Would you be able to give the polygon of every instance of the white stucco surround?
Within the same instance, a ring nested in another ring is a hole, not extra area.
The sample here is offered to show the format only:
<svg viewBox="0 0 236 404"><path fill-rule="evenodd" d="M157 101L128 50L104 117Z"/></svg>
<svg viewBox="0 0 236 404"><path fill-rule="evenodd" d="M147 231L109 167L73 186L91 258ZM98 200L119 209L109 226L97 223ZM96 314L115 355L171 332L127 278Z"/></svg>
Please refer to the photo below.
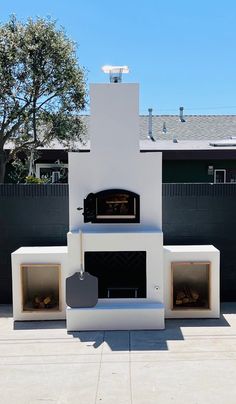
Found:
<svg viewBox="0 0 236 404"><path fill-rule="evenodd" d="M83 206L83 199L91 192L96 192L106 189L122 188L137 193L140 197L140 224L128 224L127 228L132 231L140 231L146 228L161 231L162 227L162 153L140 153L139 142L139 84L111 84L92 84L90 88L91 102L90 106L91 110L90 127L91 149L90 153L69 153L69 186L70 220L70 231L76 231L80 229L85 230L89 228L109 229L113 227L114 231L119 231L119 227L125 227L116 223L115 226L95 224L83 224L83 214L76 209Z"/></svg>
<svg viewBox="0 0 236 404"><path fill-rule="evenodd" d="M94 84L90 85L91 105L90 133L91 143L91 149L89 153L69 153L69 189L70 211L70 232L68 236L68 249L69 253L68 270L71 275L78 270L80 262L79 239L79 230L83 231L83 251L146 251L147 257L146 267L147 287L147 299L99 299L98 305L91 309L67 309L67 326L68 330L89 329L125 329L128 325L131 329L154 328L164 328L163 286L163 247L162 220L162 153L140 153L139 142L139 84ZM84 223L83 214L76 209L83 206L83 201L91 191L95 193L107 189L124 189L134 192L140 196L140 223L112 224ZM135 300L135 309L133 305Z"/></svg>
<svg viewBox="0 0 236 404"><path fill-rule="evenodd" d="M107 231L87 232L83 233L83 248L85 252L94 251L146 251L147 255L146 261L146 265L148 269L146 278L147 286L147 299L154 301L163 302L164 289L163 286L163 273L162 269L163 265L163 232L147 231L133 233L135 232L126 231L116 233ZM74 233L70 232L68 235L68 276L72 275L79 269L80 257L80 249L78 248L80 245L79 233ZM108 304L113 299L106 299ZM131 299L125 299L128 301Z"/></svg>
<svg viewBox="0 0 236 404"><path fill-rule="evenodd" d="M67 251L67 247L22 247L12 253L12 278L13 300L13 316L14 320L20 321L43 320L48 320L65 319L66 304L65 303L65 279L67 275L67 260L68 256ZM60 303L59 301L60 310L56 311L43 311L41 310L23 311L22 302L22 291L21 272L20 267L24 264L40 264L45 265L56 264L60 264L60 276L59 287Z"/></svg>
<svg viewBox="0 0 236 404"><path fill-rule="evenodd" d="M99 299L98 303L95 307L82 309L71 308L67 308L67 328L69 331L82 330L93 330L151 329L160 329L164 328L164 313L163 296L164 292L163 283L163 237L162 232L154 231L131 232L127 229L116 233L108 230L94 231L85 231L83 234L83 247L84 251L146 251L146 267L147 271L146 275L146 284L147 299ZM68 234L68 276L79 270L80 256L80 234L73 231Z"/></svg>
<svg viewBox="0 0 236 404"><path fill-rule="evenodd" d="M165 314L165 318L218 318L220 315L220 298L219 300L220 292L219 288L220 280L220 257L219 250L211 245L190 245L184 246L164 246L164 278L165 290L164 294ZM183 310L171 310L171 285L172 281L171 276L171 264L174 262L196 262L210 262L210 275L209 279L210 285L210 294L209 298L210 302L210 308L202 310L195 309L191 310L187 309Z"/></svg>

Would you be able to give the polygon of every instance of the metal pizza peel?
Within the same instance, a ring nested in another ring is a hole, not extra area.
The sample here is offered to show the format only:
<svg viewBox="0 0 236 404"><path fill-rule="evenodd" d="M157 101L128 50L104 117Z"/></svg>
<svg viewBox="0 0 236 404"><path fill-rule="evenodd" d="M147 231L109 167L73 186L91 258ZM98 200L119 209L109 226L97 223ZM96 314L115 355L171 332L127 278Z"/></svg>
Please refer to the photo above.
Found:
<svg viewBox="0 0 236 404"><path fill-rule="evenodd" d="M83 259L84 255L83 246L83 241L82 232L80 232L80 244L81 258L81 262L80 271L76 272L71 276L66 279L66 303L69 307L74 308L80 308L93 307L97 304L98 298L98 279L94 276L84 270Z"/></svg>

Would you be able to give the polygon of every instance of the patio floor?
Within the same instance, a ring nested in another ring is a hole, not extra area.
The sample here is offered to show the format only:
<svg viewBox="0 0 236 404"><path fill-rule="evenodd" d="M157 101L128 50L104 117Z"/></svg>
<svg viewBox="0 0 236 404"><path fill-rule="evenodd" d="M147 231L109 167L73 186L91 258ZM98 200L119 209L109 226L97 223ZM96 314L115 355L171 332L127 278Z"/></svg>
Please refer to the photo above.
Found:
<svg viewBox="0 0 236 404"><path fill-rule="evenodd" d="M220 320L167 320L165 331L108 331L67 333L64 321L34 322L17 322L13 324L11 306L0 306L0 402L7 404L50 404L54 403L61 404L143 404L212 404L236 404L236 303L224 303L222 307L222 314Z"/></svg>

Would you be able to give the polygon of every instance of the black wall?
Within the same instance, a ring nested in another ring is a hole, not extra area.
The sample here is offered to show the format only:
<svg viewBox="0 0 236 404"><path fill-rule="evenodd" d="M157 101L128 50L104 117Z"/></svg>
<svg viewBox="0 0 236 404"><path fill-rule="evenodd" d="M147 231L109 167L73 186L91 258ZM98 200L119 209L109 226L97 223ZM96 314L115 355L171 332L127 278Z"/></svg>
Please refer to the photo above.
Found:
<svg viewBox="0 0 236 404"><path fill-rule="evenodd" d="M236 301L236 191L236 184L163 184L163 228L165 244L212 244L221 250L221 301ZM59 245L66 245L66 234L68 230L68 185L64 184L50 185L14 185L0 185L0 303L10 303L12 299L11 294L11 252L22 246Z"/></svg>
<svg viewBox="0 0 236 404"><path fill-rule="evenodd" d="M18 185L8 184L6 185L0 185L0 303L9 303L12 301L11 286L11 253L20 247L25 246L41 246L66 245L66 234L68 230L69 213L68 208L68 185L64 184L52 185L37 185L39 184L26 185L22 184Z"/></svg>
<svg viewBox="0 0 236 404"><path fill-rule="evenodd" d="M212 244L221 251L221 301L236 301L236 184L165 184L163 187L163 222L164 244Z"/></svg>

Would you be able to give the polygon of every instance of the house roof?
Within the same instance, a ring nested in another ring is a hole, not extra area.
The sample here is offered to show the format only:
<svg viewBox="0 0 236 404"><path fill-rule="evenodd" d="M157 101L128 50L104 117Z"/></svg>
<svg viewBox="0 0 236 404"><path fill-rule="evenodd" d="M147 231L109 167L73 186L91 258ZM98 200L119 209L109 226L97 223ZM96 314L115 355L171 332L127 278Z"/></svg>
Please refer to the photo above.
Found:
<svg viewBox="0 0 236 404"><path fill-rule="evenodd" d="M149 115L140 115L140 149L143 151L161 151L168 150L172 151L189 150L194 150L198 151L205 150L219 150L236 149L236 115L184 115L184 122L181 122L178 115L154 115L152 118L152 132L155 142L148 139L148 125ZM79 149L90 149L89 139L87 136L87 144ZM83 117L85 125L88 127L89 123L89 116Z"/></svg>
<svg viewBox="0 0 236 404"><path fill-rule="evenodd" d="M236 135L236 115L185 115L184 118L185 122L181 122L178 115L155 115L153 118L153 136L160 140L171 140L175 139L182 140L210 140L225 139ZM140 118L140 136L142 140L147 136L148 120L148 116L141 115Z"/></svg>
<svg viewBox="0 0 236 404"><path fill-rule="evenodd" d="M211 144L208 140L182 140L175 142L171 140L158 140L154 142L150 140L140 140L140 152L163 152L163 160L207 160L211 159L218 160L229 160L236 159L236 147L235 143L231 145L231 143L228 145L226 141L215 141ZM215 142L217 142L217 146L215 146Z"/></svg>
<svg viewBox="0 0 236 404"><path fill-rule="evenodd" d="M152 120L153 135L155 139L162 140L171 140L175 139L182 140L216 140L229 138L230 136L236 137L236 115L184 115L185 122L181 122L178 115L153 115ZM140 139L146 139L148 135L148 123L149 115L140 115ZM88 116L83 116L83 121L88 129L90 117Z"/></svg>
<svg viewBox="0 0 236 404"><path fill-rule="evenodd" d="M215 148L220 149L236 149L236 115L184 115L185 122L181 122L178 115L153 115L152 120L152 131L155 142L148 140L148 115L140 115L140 148L144 150L211 150ZM75 149L90 149L89 135L88 131L90 116L81 116L86 128L84 137L86 142L83 146L80 142L73 144ZM43 149L64 149L66 148L57 141L53 141L50 145ZM10 149L12 145L9 142L5 149ZM229 141L230 138L234 140Z"/></svg>

